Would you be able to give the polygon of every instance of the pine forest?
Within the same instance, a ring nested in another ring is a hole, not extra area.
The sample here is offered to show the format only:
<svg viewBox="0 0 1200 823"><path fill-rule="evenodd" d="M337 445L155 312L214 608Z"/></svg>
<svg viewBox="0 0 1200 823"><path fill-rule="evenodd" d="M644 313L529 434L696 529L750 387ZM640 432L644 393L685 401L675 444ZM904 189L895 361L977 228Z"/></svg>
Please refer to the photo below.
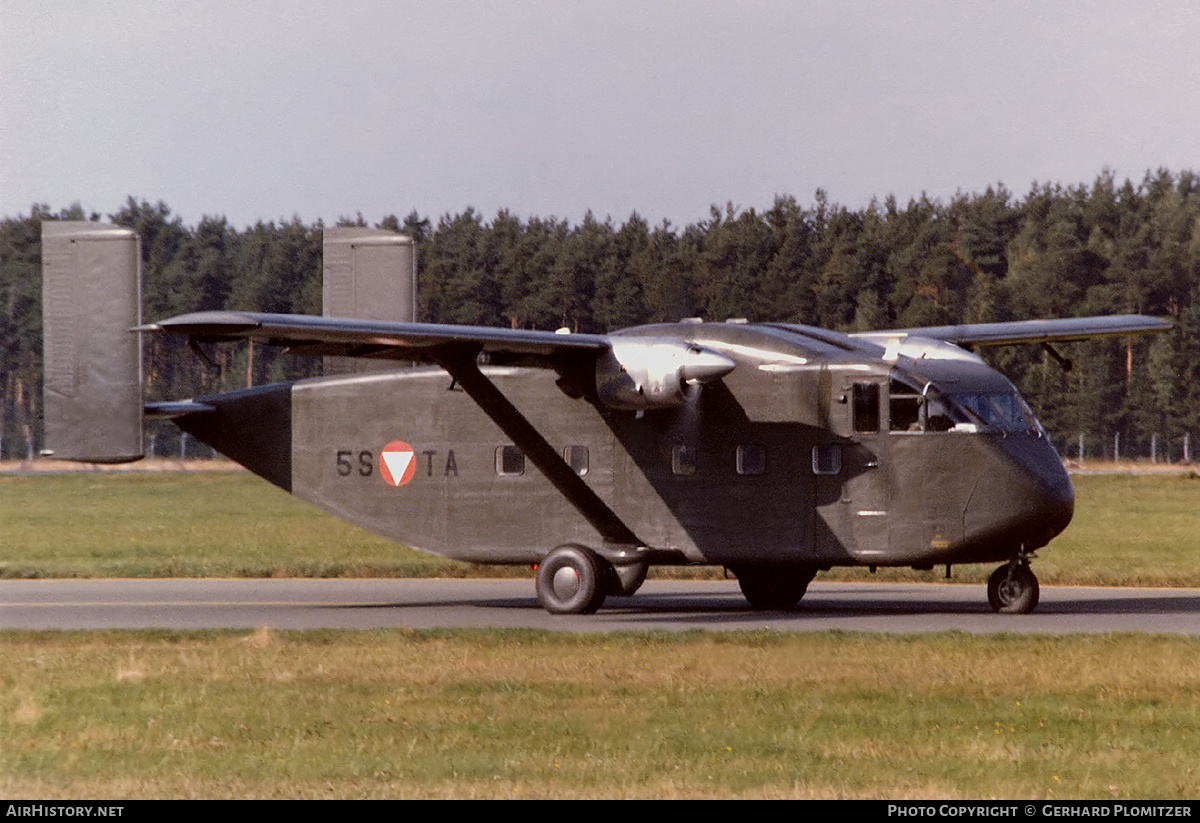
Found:
<svg viewBox="0 0 1200 823"><path fill-rule="evenodd" d="M1159 169L1135 183L1104 172L1088 185L1036 184L1023 196L999 186L944 202L924 197L902 204L890 197L858 211L837 205L819 190L809 205L782 195L766 208L713 205L706 220L687 226L651 225L635 212L622 222L587 214L577 225L552 217L520 217L504 209L489 217L472 209L431 219L413 211L406 217L387 216L373 225L413 236L417 247L419 321L592 332L689 317L801 323L846 331L1140 312L1174 321L1175 331L1153 337L1068 344L1056 348L1073 363L1069 371L1036 345L980 352L1022 391L1064 457L1184 460L1200 447L1200 175ZM165 204L131 198L114 214L87 214L78 205L56 211L44 204L0 221L0 458L24 460L37 452L41 441L41 221L55 219L100 220L134 228L142 239L143 316L149 321L185 312L218 309L320 314L322 224L306 225L298 218L237 229L222 217L206 217L189 226ZM215 350L219 370L200 360L181 342L154 337L146 345L147 398L166 399L316 374L321 364L239 344ZM337 225L368 225L360 214ZM179 448L163 439L160 449Z"/></svg>

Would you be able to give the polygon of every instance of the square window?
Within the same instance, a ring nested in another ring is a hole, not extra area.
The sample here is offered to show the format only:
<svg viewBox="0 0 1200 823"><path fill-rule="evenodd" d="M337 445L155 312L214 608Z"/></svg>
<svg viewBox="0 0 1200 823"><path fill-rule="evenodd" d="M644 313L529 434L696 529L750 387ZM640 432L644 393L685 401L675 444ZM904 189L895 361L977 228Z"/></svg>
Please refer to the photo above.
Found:
<svg viewBox="0 0 1200 823"><path fill-rule="evenodd" d="M574 445L566 447L563 454L564 460L578 476L585 476L589 470L589 449L585 446Z"/></svg>
<svg viewBox="0 0 1200 823"><path fill-rule="evenodd" d="M696 452L694 447L687 445L677 445L672 448L672 472L677 475L686 476L694 475L697 469L696 462Z"/></svg>
<svg viewBox="0 0 1200 823"><path fill-rule="evenodd" d="M758 444L738 445L736 453L736 470L739 475L763 475L766 470L766 448Z"/></svg>
<svg viewBox="0 0 1200 823"><path fill-rule="evenodd" d="M842 449L839 443L817 445L813 449L812 458L813 474L818 475L836 475L841 472L842 464Z"/></svg>
<svg viewBox="0 0 1200 823"><path fill-rule="evenodd" d="M513 445L507 445L496 448L495 463L496 473L501 476L519 476L523 474L525 469L525 456L519 448Z"/></svg>

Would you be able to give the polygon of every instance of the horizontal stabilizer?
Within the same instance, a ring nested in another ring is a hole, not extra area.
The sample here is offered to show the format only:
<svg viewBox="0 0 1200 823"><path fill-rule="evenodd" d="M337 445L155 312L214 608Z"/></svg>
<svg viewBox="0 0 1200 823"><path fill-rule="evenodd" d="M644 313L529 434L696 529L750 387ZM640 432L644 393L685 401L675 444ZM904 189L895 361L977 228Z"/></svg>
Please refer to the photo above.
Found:
<svg viewBox="0 0 1200 823"><path fill-rule="evenodd" d="M181 401L172 401L147 403L144 408L145 417L160 419L171 419L187 415L208 414L217 411L214 406L192 400L185 400Z"/></svg>

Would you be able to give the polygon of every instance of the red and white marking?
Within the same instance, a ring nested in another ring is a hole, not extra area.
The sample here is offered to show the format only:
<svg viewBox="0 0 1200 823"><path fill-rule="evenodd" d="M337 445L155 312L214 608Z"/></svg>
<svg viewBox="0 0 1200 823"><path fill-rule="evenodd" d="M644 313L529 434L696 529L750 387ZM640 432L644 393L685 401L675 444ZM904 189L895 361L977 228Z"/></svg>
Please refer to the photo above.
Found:
<svg viewBox="0 0 1200 823"><path fill-rule="evenodd" d="M379 466L381 475L386 483L394 487L402 486L411 481L415 473L416 461L414 450L410 445L402 441L394 441L385 446L381 454Z"/></svg>

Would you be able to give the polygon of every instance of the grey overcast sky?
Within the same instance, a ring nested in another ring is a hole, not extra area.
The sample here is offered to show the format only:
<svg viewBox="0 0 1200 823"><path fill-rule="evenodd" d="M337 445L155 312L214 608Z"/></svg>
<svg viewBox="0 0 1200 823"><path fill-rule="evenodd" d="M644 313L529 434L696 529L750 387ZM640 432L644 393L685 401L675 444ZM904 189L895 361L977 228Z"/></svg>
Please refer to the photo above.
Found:
<svg viewBox="0 0 1200 823"><path fill-rule="evenodd" d="M27 214L34 203L111 213L130 197L165 202L190 225L206 215L224 215L238 229L261 219L335 220L360 213L370 222L415 210L433 219L474 207L488 219L503 207L519 215L580 219L587 210L621 223L635 210L655 225L667 218L678 227L705 218L712 204L764 209L781 193L809 205L817 188L852 209L893 194L903 203L923 193L944 200L1002 182L1019 197L1036 182L1091 183L1104 168L1139 182L1149 169L1200 170L1200 0L1116 1L830 0L510 0L503 2L340 0L157 2L126 0L0 0L0 217Z"/></svg>

